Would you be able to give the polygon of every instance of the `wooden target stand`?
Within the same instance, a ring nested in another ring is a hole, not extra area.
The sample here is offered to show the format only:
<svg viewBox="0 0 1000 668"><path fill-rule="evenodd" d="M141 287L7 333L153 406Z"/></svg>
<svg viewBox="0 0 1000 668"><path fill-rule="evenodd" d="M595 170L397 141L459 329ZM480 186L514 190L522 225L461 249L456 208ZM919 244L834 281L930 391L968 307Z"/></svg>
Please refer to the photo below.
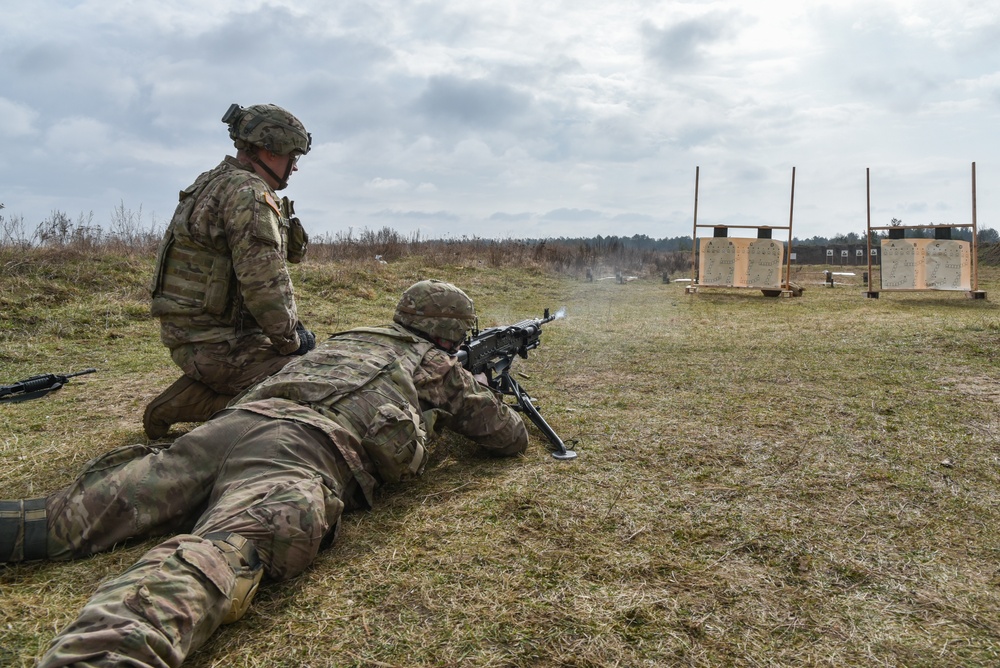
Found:
<svg viewBox="0 0 1000 668"><path fill-rule="evenodd" d="M880 292L874 289L872 231L888 231L888 238L883 240L879 253L879 283L882 291L908 292L931 291L964 291L970 299L986 299L986 292L978 289L976 177L976 164L972 162L972 224L944 225L940 224L877 226L871 225L871 201L870 168L866 169L867 203L868 291L864 293L867 298L878 299ZM905 238L906 229L934 229L934 239ZM952 239L952 229L972 228L972 243Z"/></svg>
<svg viewBox="0 0 1000 668"><path fill-rule="evenodd" d="M787 226L707 225L698 223L698 211L700 167L696 167L691 284L684 290L688 294L696 294L699 290L708 288L747 289L760 290L766 297L790 297L801 296L801 289L791 284L792 231L795 182L795 167L792 168L789 221ZM756 238L729 238L729 229L749 229L757 231ZM773 241L773 230L787 230L787 240L783 250L780 241ZM712 237L699 236L699 230L713 229Z"/></svg>

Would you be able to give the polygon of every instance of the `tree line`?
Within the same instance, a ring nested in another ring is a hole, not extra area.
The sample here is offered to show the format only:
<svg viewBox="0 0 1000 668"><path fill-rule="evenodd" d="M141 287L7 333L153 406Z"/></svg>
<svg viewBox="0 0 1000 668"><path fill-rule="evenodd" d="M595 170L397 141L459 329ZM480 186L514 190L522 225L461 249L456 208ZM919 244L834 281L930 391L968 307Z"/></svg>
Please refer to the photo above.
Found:
<svg viewBox="0 0 1000 668"><path fill-rule="evenodd" d="M545 242L563 245L589 247L596 253L604 254L628 250L674 252L692 250L692 236L667 237L658 239L642 234L629 236L562 237L545 239L527 239L528 243L537 244ZM829 246L860 245L866 243L864 233L850 232L829 237L817 235L807 238L792 237L792 246ZM991 228L980 228L977 232L977 243L993 243L1000 242L1000 232ZM905 230L905 237L910 238L935 238L934 228L914 228ZM972 241L972 230L970 226L953 228L951 238L955 240ZM874 230L872 234L872 241L876 242L889 237L889 230L882 231Z"/></svg>

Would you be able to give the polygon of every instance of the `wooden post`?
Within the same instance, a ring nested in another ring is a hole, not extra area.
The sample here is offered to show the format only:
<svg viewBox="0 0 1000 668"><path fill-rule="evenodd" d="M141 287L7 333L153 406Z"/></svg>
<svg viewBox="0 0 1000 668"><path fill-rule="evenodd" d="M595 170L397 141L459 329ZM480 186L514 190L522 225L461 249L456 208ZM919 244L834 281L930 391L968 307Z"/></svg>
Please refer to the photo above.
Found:
<svg viewBox="0 0 1000 668"><path fill-rule="evenodd" d="M976 163L972 161L972 248L972 290L974 293L978 291L978 278L977 223L977 206L976 183Z"/></svg>
<svg viewBox="0 0 1000 668"><path fill-rule="evenodd" d="M790 209L789 216L788 240L786 270L786 279L785 288L791 291L791 267L792 245L792 226L794 207L795 181L796 169L793 165L792 171Z"/></svg>
<svg viewBox="0 0 1000 668"><path fill-rule="evenodd" d="M697 249L698 205L700 170L700 166L696 166L695 192L694 203L694 215L692 239L692 278L691 287L693 288L697 282Z"/></svg>
<svg viewBox="0 0 1000 668"><path fill-rule="evenodd" d="M878 294L873 289L873 283L871 235L872 234L871 225L870 188L870 168L866 168L866 210L867 212L866 243L868 258L868 282L866 296L872 297ZM880 264L880 280L882 270Z"/></svg>

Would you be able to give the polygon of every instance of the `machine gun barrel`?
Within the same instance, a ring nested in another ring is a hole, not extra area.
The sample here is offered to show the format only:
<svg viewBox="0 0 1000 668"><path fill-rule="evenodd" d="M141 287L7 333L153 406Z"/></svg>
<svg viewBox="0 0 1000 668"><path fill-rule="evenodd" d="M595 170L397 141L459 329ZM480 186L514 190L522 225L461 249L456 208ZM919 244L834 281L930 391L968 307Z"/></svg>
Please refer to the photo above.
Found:
<svg viewBox="0 0 1000 668"><path fill-rule="evenodd" d="M514 408L525 413L546 437L555 449L551 455L558 459L574 459L577 453L566 448L562 440L540 414L531 397L511 376L510 372L515 355L526 359L529 351L539 347L541 326L556 319L558 315L549 315L549 309L545 309L544 317L524 320L513 325L494 327L475 332L456 354L462 366L475 375L484 374L491 388L516 400Z"/></svg>

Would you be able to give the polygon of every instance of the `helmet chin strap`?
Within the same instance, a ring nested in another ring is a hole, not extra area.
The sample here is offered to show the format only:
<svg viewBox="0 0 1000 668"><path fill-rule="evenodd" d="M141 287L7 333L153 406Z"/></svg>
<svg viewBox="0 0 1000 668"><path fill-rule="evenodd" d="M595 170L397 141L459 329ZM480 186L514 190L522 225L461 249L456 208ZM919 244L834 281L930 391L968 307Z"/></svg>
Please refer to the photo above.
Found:
<svg viewBox="0 0 1000 668"><path fill-rule="evenodd" d="M250 158L255 164L259 166L273 179L278 183L274 190L281 190L287 187L289 179L295 164L293 160L286 156L286 167L284 177L280 177L263 161L259 157L256 151L250 154Z"/></svg>

